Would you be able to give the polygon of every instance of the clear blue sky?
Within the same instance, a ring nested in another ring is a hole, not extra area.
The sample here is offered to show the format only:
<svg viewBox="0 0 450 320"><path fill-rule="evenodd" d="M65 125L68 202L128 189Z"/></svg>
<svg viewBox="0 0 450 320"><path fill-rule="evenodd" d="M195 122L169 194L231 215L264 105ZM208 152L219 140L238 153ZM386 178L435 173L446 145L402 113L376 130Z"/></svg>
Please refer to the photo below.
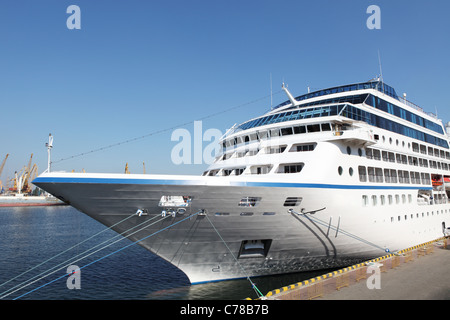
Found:
<svg viewBox="0 0 450 320"><path fill-rule="evenodd" d="M153 1L133 0L124 1L82 0L0 0L0 161L9 153L2 180L27 164L31 152L41 172L46 168L47 156L45 146L49 132L54 135L53 160L57 160L195 120L270 95L270 73L274 92L278 92L284 79L294 96L305 93L308 85L314 89L368 80L379 74L378 49L381 55L384 80L400 93L406 92L409 99L429 111L437 110L440 118L449 122L450 62L450 1L411 1L347 0L343 1L257 0L222 1L214 0ZM122 172L128 161L131 173L141 173L143 160L149 173L201 174L207 165L174 165L171 161L171 150L177 144L169 139L173 130L112 148L55 164L54 170L101 172ZM270 107L270 97L203 120L203 129L216 128L224 131L234 124L266 112ZM381 10L381 30L369 30L366 26L367 6L377 4ZM68 30L66 8L73 3L81 8L81 30ZM274 105L286 100L285 94L275 94ZM193 133L193 124L184 127Z"/></svg>

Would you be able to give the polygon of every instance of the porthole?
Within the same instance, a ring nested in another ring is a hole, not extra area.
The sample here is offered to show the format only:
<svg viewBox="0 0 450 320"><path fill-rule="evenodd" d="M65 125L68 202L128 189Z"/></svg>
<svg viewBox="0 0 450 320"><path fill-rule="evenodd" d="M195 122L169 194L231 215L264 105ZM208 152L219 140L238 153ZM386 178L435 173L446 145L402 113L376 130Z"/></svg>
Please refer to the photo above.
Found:
<svg viewBox="0 0 450 320"><path fill-rule="evenodd" d="M343 169L340 165L338 168L338 172L340 176L341 175L343 174Z"/></svg>
<svg viewBox="0 0 450 320"><path fill-rule="evenodd" d="M351 149L348 145L347 150L348 155L351 155Z"/></svg>
<svg viewBox="0 0 450 320"><path fill-rule="evenodd" d="M349 175L352 176L353 176L354 171L353 168L349 168Z"/></svg>

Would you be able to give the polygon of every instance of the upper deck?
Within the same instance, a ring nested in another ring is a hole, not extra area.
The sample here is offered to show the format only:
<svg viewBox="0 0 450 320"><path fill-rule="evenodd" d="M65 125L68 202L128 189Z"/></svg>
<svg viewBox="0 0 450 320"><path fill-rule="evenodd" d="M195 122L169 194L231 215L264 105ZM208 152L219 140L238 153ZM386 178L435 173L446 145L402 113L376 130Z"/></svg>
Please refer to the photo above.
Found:
<svg viewBox="0 0 450 320"><path fill-rule="evenodd" d="M306 94L295 98L284 88L289 97L288 101L282 103L266 114L243 123L229 131L224 139L231 138L243 130L254 129L270 125L312 118L320 118L334 116L343 116L353 120L362 121L379 128L384 129L445 148L449 149L447 138L442 122L433 114L426 113L419 107L409 102L405 99L400 99L393 88L378 80L326 89Z"/></svg>
<svg viewBox="0 0 450 320"><path fill-rule="evenodd" d="M299 96L294 99L298 102L302 102L301 101L319 97L338 93L355 91L369 89L374 89L379 91L391 97L400 101L395 89L379 80L373 80L366 82L340 86L335 87L316 91ZM272 111L276 110L285 106L292 104L292 103L289 99L273 108Z"/></svg>

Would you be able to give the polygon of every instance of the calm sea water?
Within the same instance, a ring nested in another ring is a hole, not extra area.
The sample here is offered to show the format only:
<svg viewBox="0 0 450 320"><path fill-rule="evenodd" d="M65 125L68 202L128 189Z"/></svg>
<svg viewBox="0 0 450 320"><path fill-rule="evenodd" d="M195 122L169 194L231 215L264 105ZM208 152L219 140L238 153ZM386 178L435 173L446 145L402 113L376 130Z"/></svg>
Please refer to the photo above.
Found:
<svg viewBox="0 0 450 320"><path fill-rule="evenodd" d="M239 300L249 297L253 299L257 297L248 280L238 280L196 285L191 285L185 275L178 269L138 245L133 245L116 253L112 253L130 244L129 240L125 239L80 261L72 262L92 252L83 253L87 250L118 235L84 214L69 206L61 207L42 207L0 208L0 296L11 294L2 299L63 300L222 300ZM299 273L288 275L256 278L252 279L258 288L263 293L316 276L319 273ZM68 290L66 282L68 278L66 270L71 263L81 267L81 289ZM58 271L42 279L40 274L45 275L49 269ZM30 279L39 280L25 287ZM105 231L90 240L84 241L102 231ZM61 264L60 269L50 269ZM42 264L52 257L56 258ZM114 240L123 239L117 236Z"/></svg>

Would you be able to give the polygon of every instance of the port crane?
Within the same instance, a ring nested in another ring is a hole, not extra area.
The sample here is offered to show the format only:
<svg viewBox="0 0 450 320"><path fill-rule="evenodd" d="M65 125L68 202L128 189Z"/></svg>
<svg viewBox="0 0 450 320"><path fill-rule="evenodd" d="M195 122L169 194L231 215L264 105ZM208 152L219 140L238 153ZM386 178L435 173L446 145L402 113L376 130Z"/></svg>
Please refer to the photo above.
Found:
<svg viewBox="0 0 450 320"><path fill-rule="evenodd" d="M9 155L8 153L0 166L0 178L2 173L2 172L7 159ZM0 179L0 193L2 193L3 189L2 181Z"/></svg>

